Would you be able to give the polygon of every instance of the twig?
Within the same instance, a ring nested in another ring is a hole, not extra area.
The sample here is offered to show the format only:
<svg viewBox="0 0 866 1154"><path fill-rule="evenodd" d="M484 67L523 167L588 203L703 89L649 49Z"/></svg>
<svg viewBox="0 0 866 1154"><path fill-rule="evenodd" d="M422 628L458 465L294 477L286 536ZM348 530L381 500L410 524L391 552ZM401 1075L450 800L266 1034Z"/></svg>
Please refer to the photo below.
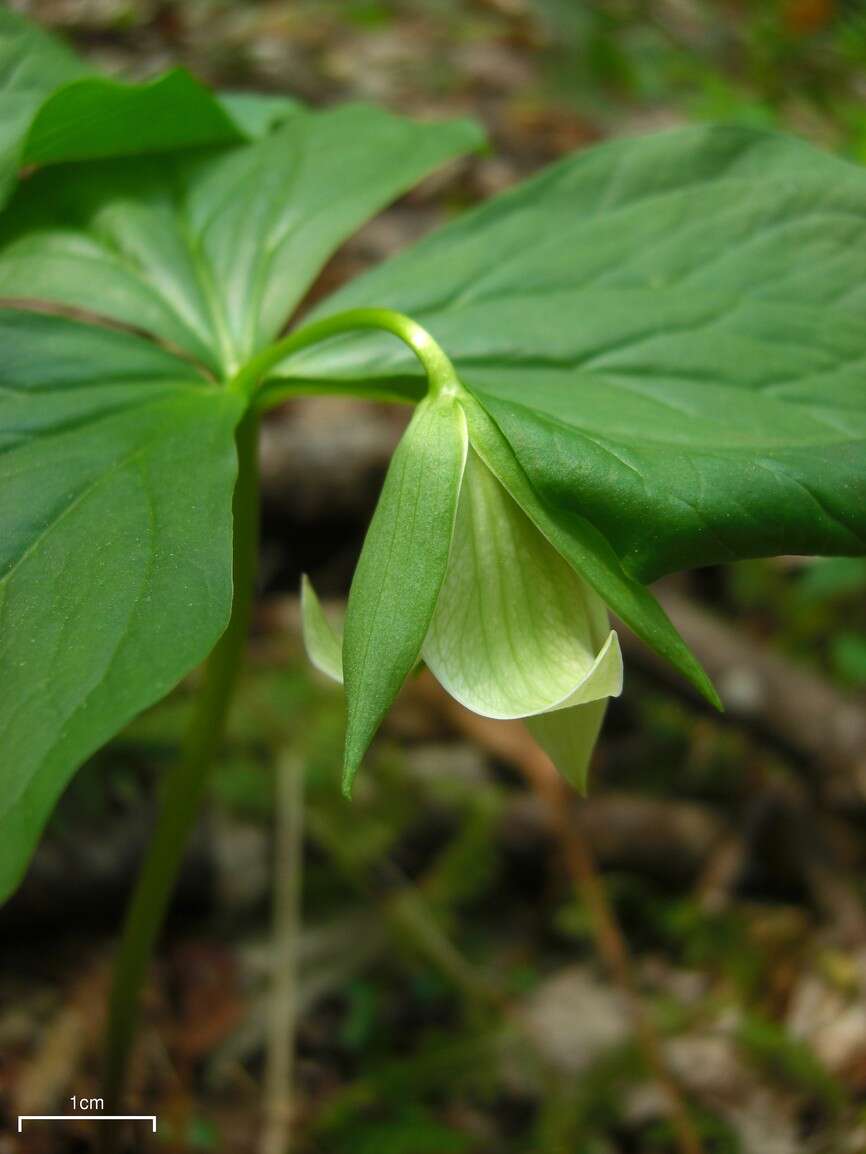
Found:
<svg viewBox="0 0 866 1154"><path fill-rule="evenodd" d="M261 1154L288 1154L292 1119L294 1051L297 1010L297 948L301 915L303 829L303 769L297 758L283 753L277 766L274 901L274 965L270 1018L266 1060L264 1098L264 1125L260 1147Z"/></svg>
<svg viewBox="0 0 866 1154"><path fill-rule="evenodd" d="M678 1086L666 1063L654 1025L645 1010L636 985L626 942L609 902L592 854L578 827L569 817L571 792L546 756L519 722L491 721L470 712L445 694L427 673L418 680L419 689L434 702L454 727L491 752L515 765L547 806L551 826L560 841L569 874L590 914L599 952L625 999L635 1036L646 1064L666 1099L680 1154L702 1154L702 1144L689 1115Z"/></svg>

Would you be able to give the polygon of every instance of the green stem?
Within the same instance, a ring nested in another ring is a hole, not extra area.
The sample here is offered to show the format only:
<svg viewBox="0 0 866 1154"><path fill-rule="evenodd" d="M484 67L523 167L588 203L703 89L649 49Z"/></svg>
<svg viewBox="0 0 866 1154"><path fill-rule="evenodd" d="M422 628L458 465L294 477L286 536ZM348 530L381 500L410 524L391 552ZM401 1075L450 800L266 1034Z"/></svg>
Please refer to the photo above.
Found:
<svg viewBox="0 0 866 1154"><path fill-rule="evenodd" d="M257 455L259 405L251 405L236 434L239 468L234 497L234 600L229 624L209 657L182 754L165 779L159 819L129 907L116 960L109 1009L104 1092L106 1111L118 1112L122 1102L129 1058L138 1020L140 994L205 790L209 769L221 745L226 717L238 674L248 631L258 542L259 493ZM427 331L408 317L388 309L355 309L310 324L255 355L235 376L228 387L252 401L270 369L292 353L343 333L361 329L385 330L406 343L424 367L431 395L459 392L461 388L451 362ZM106 1130L108 1150L114 1140Z"/></svg>
<svg viewBox="0 0 866 1154"><path fill-rule="evenodd" d="M178 875L189 835L193 827L207 783L207 774L222 740L229 703L234 690L248 631L258 546L259 491L257 459L258 415L250 410L238 427L236 435L239 469L233 504L234 531L233 552L234 597L230 621L209 657L182 754L165 778L159 819L129 907L116 960L109 1010L104 1089L106 1112L117 1112L123 1097L127 1067L138 1018L140 992Z"/></svg>
<svg viewBox="0 0 866 1154"><path fill-rule="evenodd" d="M453 365L442 349L422 326L408 317L392 310L379 308L359 308L340 313L312 323L295 331L254 356L233 378L230 387L250 398L254 396L270 369L291 354L335 336L358 330L371 329L390 332L404 342L418 358L427 375L429 391L432 395L459 391L460 387Z"/></svg>

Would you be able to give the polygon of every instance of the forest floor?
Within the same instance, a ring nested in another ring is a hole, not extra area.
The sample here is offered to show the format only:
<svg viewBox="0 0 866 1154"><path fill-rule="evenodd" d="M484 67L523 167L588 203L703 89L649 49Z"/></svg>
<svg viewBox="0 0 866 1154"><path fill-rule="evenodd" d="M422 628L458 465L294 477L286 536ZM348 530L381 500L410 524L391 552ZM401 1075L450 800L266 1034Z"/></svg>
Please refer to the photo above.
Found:
<svg viewBox="0 0 866 1154"><path fill-rule="evenodd" d="M305 570L338 608L405 414L348 400L297 400L268 420L262 445L265 500L261 587L247 671L147 994L129 1107L159 1117L158 1135L130 1131L129 1149L274 1154L766 1154L864 1154L866 1139L866 561L781 558L699 571L666 583L659 593L720 688L729 712L711 716L634 643L626 642L626 692L611 706L586 802L565 793L518 726L490 725L453 705L425 674L409 683L391 714L347 806L339 792L342 697L307 669L298 638L297 581ZM34 0L17 6L59 31L108 70L138 77L180 62L217 86L290 92L313 104L365 98L417 116L476 115L490 131L491 150L431 179L364 229L327 266L312 295L318 297L468 205L494 194L564 153L604 138L699 119L737 119L795 131L866 162L866 18L860 5L817 0L579 4L570 0L459 0L255 3ZM0 1154L92 1151L95 1123L16 1130L17 1114L69 1112L71 1098L99 1095L99 1059L111 954L125 898L153 821L155 786L183 731L195 675L88 764L65 796L22 889L0 915ZM302 858L300 899L284 884L294 857ZM295 1020L297 1049L289 1071L280 1045Z"/></svg>

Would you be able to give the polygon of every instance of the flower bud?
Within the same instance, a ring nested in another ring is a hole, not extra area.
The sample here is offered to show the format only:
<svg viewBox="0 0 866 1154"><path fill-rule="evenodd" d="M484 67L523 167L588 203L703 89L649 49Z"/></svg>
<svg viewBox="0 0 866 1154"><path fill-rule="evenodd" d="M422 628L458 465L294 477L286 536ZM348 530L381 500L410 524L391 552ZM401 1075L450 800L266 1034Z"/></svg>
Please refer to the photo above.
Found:
<svg viewBox="0 0 866 1154"><path fill-rule="evenodd" d="M564 775L581 790L585 787L586 770L602 721L607 698L622 692L622 658L616 633L610 630L605 603L549 542L470 446L454 478L454 515L437 521L437 533L446 525L450 537L436 597L426 610L419 654L446 690L468 709L490 718L523 718ZM313 664L337 680L343 680L339 641L305 577L302 592L302 623L305 643ZM387 607L390 617L382 617L381 597L377 602L379 629L385 635L402 613L419 617L414 583L388 570L389 553L370 559L370 536L364 546L368 564L375 562L383 588L395 586L401 590L399 602ZM424 484L415 470L410 503L401 492L397 477L389 469L390 507L410 510L414 519L424 507ZM437 540L427 541L422 533L415 548L442 552ZM404 645L394 691L400 686L407 665ZM393 553L394 529L379 535ZM378 652L387 665L388 647L379 643ZM397 453L411 451L411 442L405 439ZM354 692L364 694L363 679Z"/></svg>

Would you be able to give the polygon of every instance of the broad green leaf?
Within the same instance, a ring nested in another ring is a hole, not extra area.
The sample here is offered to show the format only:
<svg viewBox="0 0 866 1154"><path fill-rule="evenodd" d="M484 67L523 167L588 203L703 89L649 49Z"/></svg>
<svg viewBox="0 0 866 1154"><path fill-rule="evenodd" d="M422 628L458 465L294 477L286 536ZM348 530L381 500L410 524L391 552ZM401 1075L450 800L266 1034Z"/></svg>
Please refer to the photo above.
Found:
<svg viewBox="0 0 866 1154"><path fill-rule="evenodd" d="M251 125L245 116L249 109L238 107L237 121L211 93L183 69L176 69L159 78L143 84L125 84L94 73L64 45L7 8L0 8L0 200L5 199L19 170L26 166L185 148L240 140Z"/></svg>
<svg viewBox="0 0 866 1154"><path fill-rule="evenodd" d="M438 165L479 144L478 128L466 122L424 125L360 104L318 113L298 111L275 133L251 145L211 153L65 167L37 174L13 199L0 222L0 296L59 302L139 328L183 349L219 374L229 374L279 331L333 250L368 218Z"/></svg>
<svg viewBox="0 0 866 1154"><path fill-rule="evenodd" d="M74 769L139 711L158 699L207 654L227 622L231 603L231 505L236 466L233 433L242 406L237 396L208 384L184 363L139 338L58 318L8 310L0 312L0 575L0 682L9 690L0 699L0 898L15 886L47 816Z"/></svg>
<svg viewBox="0 0 866 1154"><path fill-rule="evenodd" d="M342 651L342 639L326 616L309 578L304 574L302 578L300 603L302 636L307 655L312 665L334 681L343 684Z"/></svg>
<svg viewBox="0 0 866 1154"><path fill-rule="evenodd" d="M44 101L30 125L21 151L20 164L28 166L177 150L240 141L242 133L221 103L199 82L183 69L174 69L151 81L140 84L130 84L100 76L85 77L57 89Z"/></svg>
<svg viewBox="0 0 866 1154"><path fill-rule="evenodd" d="M622 661L616 634L611 632L604 603L545 538L474 451L470 450L465 470L446 575L423 649L424 661L450 695L475 712L494 718L519 718L581 704L621 693Z"/></svg>
<svg viewBox="0 0 866 1154"><path fill-rule="evenodd" d="M567 709L556 710L525 719L527 727L557 768L580 793L586 793L589 764L600 732L607 706L607 699L603 698Z"/></svg>
<svg viewBox="0 0 866 1154"><path fill-rule="evenodd" d="M348 792L360 762L374 734L407 676L418 662L445 575L468 445L465 415L459 403L450 395L420 403L393 457L362 550L349 594L343 645L343 664L348 710L343 789Z"/></svg>
<svg viewBox="0 0 866 1154"><path fill-rule="evenodd" d="M426 326L454 360L461 378L496 421L539 498L556 516L581 518L612 547L629 573L645 581L686 566L774 553L862 554L866 549L866 324L866 171L793 139L744 128L699 127L612 143L574 155L442 229L327 300L316 316L364 304L399 309ZM297 354L277 374L311 381L368 380L373 387L408 390L418 369L394 341L361 335Z"/></svg>

